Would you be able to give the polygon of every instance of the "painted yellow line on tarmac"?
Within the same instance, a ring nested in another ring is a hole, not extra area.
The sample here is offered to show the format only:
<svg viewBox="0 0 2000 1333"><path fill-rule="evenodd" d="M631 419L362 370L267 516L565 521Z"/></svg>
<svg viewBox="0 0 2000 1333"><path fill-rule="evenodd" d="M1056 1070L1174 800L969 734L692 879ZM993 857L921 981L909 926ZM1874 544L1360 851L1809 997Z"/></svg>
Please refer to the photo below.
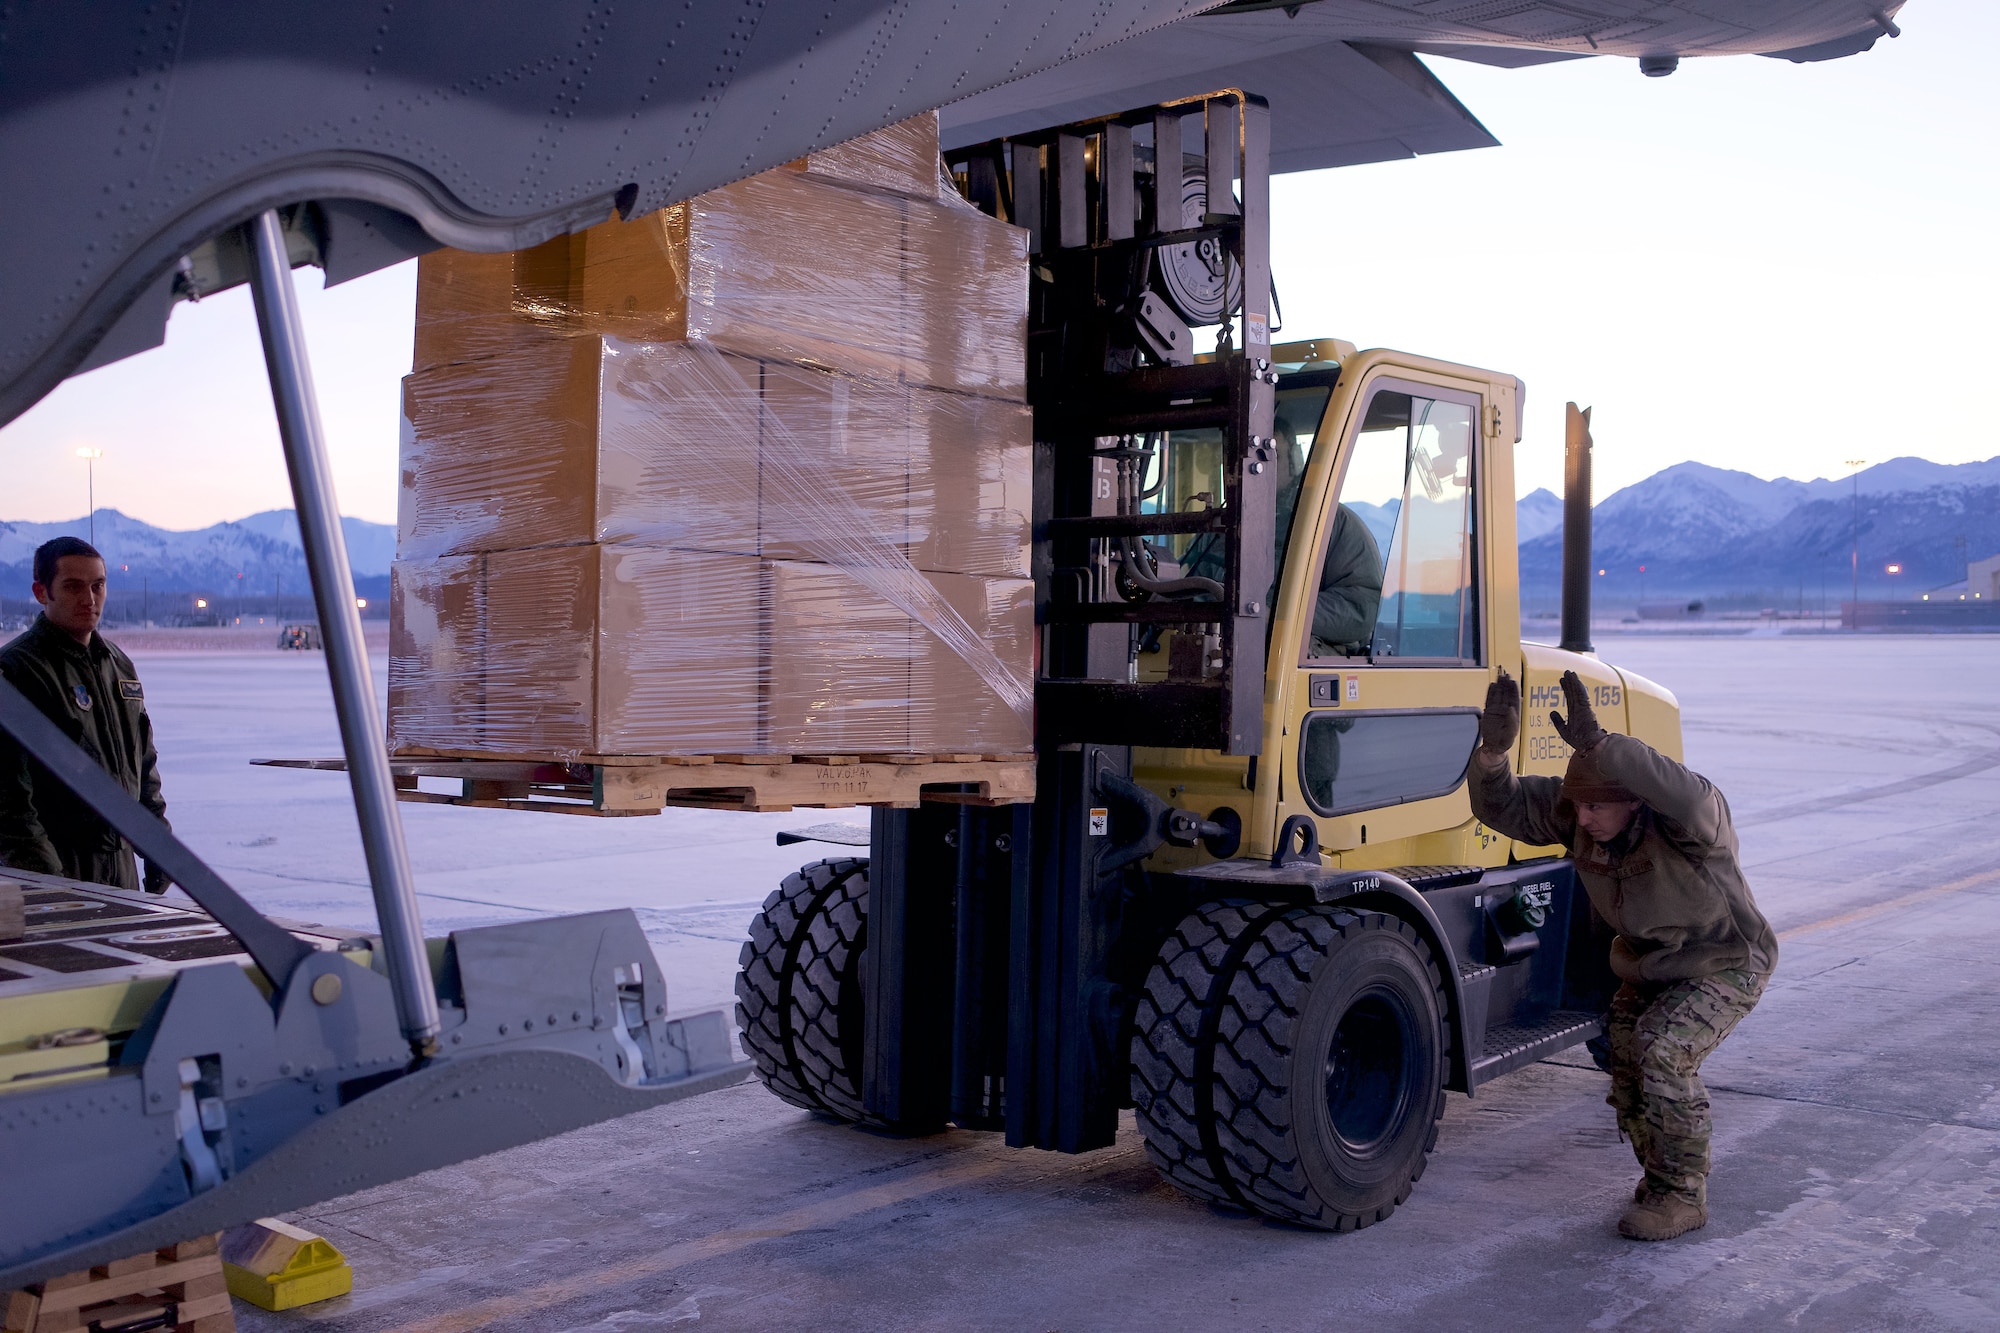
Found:
<svg viewBox="0 0 2000 1333"><path fill-rule="evenodd" d="M506 1319L524 1319L538 1312L692 1264L725 1255L754 1244L829 1226L883 1207L997 1174L1006 1164L1003 1159L989 1158L946 1166L848 1193L739 1228L733 1228L685 1241L626 1263L594 1269L402 1326L399 1333L467 1333Z"/></svg>
<svg viewBox="0 0 2000 1333"><path fill-rule="evenodd" d="M1855 923L1995 880L2000 878L2000 867L1942 885L1917 891L1888 900L1787 929L1778 933L1777 938L1782 941L1813 932Z"/></svg>

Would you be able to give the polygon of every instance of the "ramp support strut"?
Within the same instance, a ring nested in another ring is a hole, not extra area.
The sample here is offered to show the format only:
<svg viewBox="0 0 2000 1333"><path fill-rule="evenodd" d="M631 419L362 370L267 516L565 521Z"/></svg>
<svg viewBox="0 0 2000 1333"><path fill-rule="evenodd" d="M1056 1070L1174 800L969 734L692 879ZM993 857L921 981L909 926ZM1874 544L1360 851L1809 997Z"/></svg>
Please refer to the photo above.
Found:
<svg viewBox="0 0 2000 1333"><path fill-rule="evenodd" d="M420 1056L434 1049L440 1018L389 766L385 735L378 711L302 328L281 219L269 209L248 224L252 288L266 362L318 616L386 961L402 1032Z"/></svg>

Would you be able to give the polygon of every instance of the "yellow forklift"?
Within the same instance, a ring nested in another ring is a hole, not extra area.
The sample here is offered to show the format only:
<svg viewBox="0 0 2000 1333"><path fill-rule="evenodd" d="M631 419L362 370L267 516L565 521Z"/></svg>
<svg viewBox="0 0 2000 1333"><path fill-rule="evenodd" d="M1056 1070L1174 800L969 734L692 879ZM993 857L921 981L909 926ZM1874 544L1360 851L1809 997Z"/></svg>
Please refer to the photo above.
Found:
<svg viewBox="0 0 2000 1333"><path fill-rule="evenodd" d="M1562 669L1590 681L1601 719L1679 754L1672 697L1588 654L1586 558L1570 560L1563 649L1519 642L1512 498L1521 386L1511 377L1332 341L1271 344L1267 107L1232 90L961 149L947 159L968 199L1030 231L1038 758L1034 802L980 806L973 794L873 812L866 855L819 861L785 881L755 920L738 984L741 1060L720 1014L667 1016L665 980L631 912L592 913L422 937L290 277L296 262L333 262L353 221L315 205L266 209L198 244L175 271L209 291L247 280L254 294L380 925L378 935L342 939L261 916L12 688L0 683L0 728L187 894L185 903L20 873L25 939L0 943L0 1148L11 1192L37 1206L0 1211L0 1291L737 1081L754 1069L786 1101L846 1120L917 1133L951 1124L1004 1132L1011 1144L1077 1153L1109 1144L1129 1105L1162 1172L1198 1197L1305 1224L1343 1230L1385 1218L1421 1174L1447 1089L1464 1090L1595 1035L1608 987L1604 947L1565 860L1497 837L1470 819L1463 781L1483 685L1503 666L1523 679L1530 709L1518 767L1554 773L1566 755L1544 720ZM1587 558L1587 438L1576 421L1568 541Z"/></svg>
<svg viewBox="0 0 2000 1333"><path fill-rule="evenodd" d="M1009 1144L1078 1153L1110 1144L1127 1105L1161 1174L1197 1198L1303 1225L1346 1231L1388 1217L1422 1174L1449 1088L1463 1091L1598 1035L1611 984L1603 934L1559 849L1519 846L1473 819L1464 782L1486 686L1503 667L1523 682L1528 709L1516 770L1559 774L1569 754L1547 720L1562 671L1579 672L1606 724L1680 756L1678 705L1663 688L1594 657L1588 642L1588 421L1571 407L1564 645L1520 640L1513 471L1523 387L1513 376L1334 341L1270 342L1268 112L1258 97L1227 91L995 141L947 155L969 200L1030 230L1030 380L1036 443L1033 569L1042 637L1037 696L1038 797L1031 807L946 804L873 812L868 854L808 864L768 898L744 948L737 990L743 1041L766 1085L795 1106L905 1132L957 1126L1004 1131ZM1193 353L1201 326L1214 329L1215 351Z"/></svg>

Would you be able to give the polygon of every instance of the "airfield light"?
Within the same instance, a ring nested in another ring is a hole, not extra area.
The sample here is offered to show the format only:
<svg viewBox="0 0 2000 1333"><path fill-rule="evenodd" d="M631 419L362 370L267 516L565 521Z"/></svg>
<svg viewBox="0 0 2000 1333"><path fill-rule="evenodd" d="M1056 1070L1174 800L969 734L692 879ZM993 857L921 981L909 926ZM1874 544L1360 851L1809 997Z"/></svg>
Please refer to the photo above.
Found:
<svg viewBox="0 0 2000 1333"><path fill-rule="evenodd" d="M365 598L356 597L356 605L357 609L366 609L367 605L367 602Z"/></svg>
<svg viewBox="0 0 2000 1333"><path fill-rule="evenodd" d="M1606 576L1606 569L1600 569L1597 571L1599 576Z"/></svg>
<svg viewBox="0 0 2000 1333"><path fill-rule="evenodd" d="M1900 574L1902 571L1902 566L1898 563L1891 563L1886 566L1886 572L1890 574Z"/></svg>
<svg viewBox="0 0 2000 1333"><path fill-rule="evenodd" d="M208 605L206 599L197 599L196 605L198 609L206 609Z"/></svg>

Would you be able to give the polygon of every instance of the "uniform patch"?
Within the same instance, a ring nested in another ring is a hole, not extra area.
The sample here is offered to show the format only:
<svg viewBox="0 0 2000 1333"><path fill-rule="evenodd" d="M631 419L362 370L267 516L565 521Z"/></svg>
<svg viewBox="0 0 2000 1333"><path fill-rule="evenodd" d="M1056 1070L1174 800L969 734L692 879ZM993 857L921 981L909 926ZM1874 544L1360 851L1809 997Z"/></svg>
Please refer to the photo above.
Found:
<svg viewBox="0 0 2000 1333"><path fill-rule="evenodd" d="M92 708L92 700L85 686L78 684L72 687L72 694L76 704L79 709L87 711Z"/></svg>
<svg viewBox="0 0 2000 1333"><path fill-rule="evenodd" d="M118 682L121 698L126 701L143 702L143 689L140 681L120 679Z"/></svg>

